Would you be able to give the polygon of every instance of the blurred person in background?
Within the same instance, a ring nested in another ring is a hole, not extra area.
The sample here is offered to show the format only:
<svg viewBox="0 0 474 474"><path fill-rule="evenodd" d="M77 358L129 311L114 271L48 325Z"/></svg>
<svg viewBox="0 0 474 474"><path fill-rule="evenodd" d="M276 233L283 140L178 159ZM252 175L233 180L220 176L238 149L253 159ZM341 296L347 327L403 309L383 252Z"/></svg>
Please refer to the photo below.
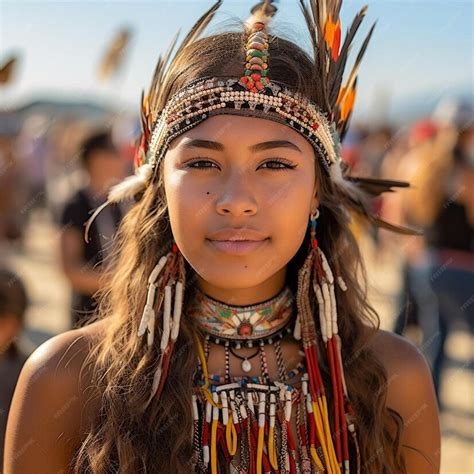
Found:
<svg viewBox="0 0 474 474"><path fill-rule="evenodd" d="M466 113L459 114L460 108L449 124L445 114L442 122L436 117L418 122L412 128L409 139L409 151L398 159L399 176L412 182L411 190L405 194L401 203L402 218L407 224L423 229L425 234L424 238L414 238L406 248L405 255L407 259L404 271L404 286L400 299L400 309L394 328L395 333L401 334L405 331L407 315L415 311L422 336L422 348L431 366L437 396L440 407L441 372L445 357L444 348L449 330L455 320L462 320L472 328L474 307L470 302L474 280L472 194L468 192L472 183L473 123L467 126Z"/></svg>
<svg viewBox="0 0 474 474"><path fill-rule="evenodd" d="M24 231L27 216L28 202L28 188L25 165L19 157L15 146L16 136L20 128L18 116L12 113L0 113L0 248L6 247L14 244L21 246L23 241Z"/></svg>
<svg viewBox="0 0 474 474"><path fill-rule="evenodd" d="M7 417L17 380L24 363L33 349L25 344L18 337L23 328L25 311L28 305L28 300L24 285L17 275L5 268L0 268L0 466L3 466L3 451Z"/></svg>
<svg viewBox="0 0 474 474"><path fill-rule="evenodd" d="M72 286L71 325L76 326L95 309L97 302L93 296L99 288L102 275L101 264L110 251L110 245L124 213L119 205L108 206L93 223L89 232L89 242L84 241L84 226L94 210L105 202L110 186L121 180L125 174L125 164L123 159L107 131L99 131L87 137L80 147L81 160L89 179L88 184L76 192L65 205L61 217L61 257L63 269Z"/></svg>
<svg viewBox="0 0 474 474"><path fill-rule="evenodd" d="M362 175L370 175L376 177L380 177L383 163L388 149L390 148L392 140L392 131L390 126L383 124L367 132L361 144L361 159L359 165L359 170Z"/></svg>
<svg viewBox="0 0 474 474"><path fill-rule="evenodd" d="M449 156L449 166L439 177L440 201L435 213L432 225L427 229L427 244L433 254L435 269L431 276L432 286L438 298L439 310L440 341L434 361L433 371L436 391L440 391L441 375L445 359L445 342L454 324L460 323L472 333L474 326L474 302L473 298L474 278L474 127L472 108L460 106L455 115L454 124L458 133L455 145Z"/></svg>
<svg viewBox="0 0 474 474"><path fill-rule="evenodd" d="M408 326L415 324L420 327L423 338L422 345L432 368L439 341L439 324L437 298L431 286L430 277L434 265L431 256L427 251L424 237L416 237L411 239L404 253L405 260L402 271L402 289L399 296L399 313L394 325L394 333L403 334ZM438 127L434 121L427 119L416 122L408 132L407 143L408 149L389 155L388 164L397 168L398 175L413 180L412 188L402 197L400 212L400 219L407 224L417 228L425 229L432 218L427 218L428 206L425 202L414 206L414 200L418 197L414 194L421 185L419 181L424 180L425 174L419 172L427 166L434 166L433 162L438 154L437 149L437 140ZM444 158L448 155L443 152L440 157Z"/></svg>

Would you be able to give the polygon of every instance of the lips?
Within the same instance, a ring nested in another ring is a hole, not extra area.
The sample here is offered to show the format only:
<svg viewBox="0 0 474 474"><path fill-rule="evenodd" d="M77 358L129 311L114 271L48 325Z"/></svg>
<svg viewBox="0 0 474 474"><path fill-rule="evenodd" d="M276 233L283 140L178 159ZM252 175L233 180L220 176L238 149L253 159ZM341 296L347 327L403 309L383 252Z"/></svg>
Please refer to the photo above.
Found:
<svg viewBox="0 0 474 474"><path fill-rule="evenodd" d="M248 228L225 228L209 234L207 238L213 241L260 241L265 240L268 236L256 230Z"/></svg>
<svg viewBox="0 0 474 474"><path fill-rule="evenodd" d="M209 244L214 248L224 253L236 255L244 255L255 251L267 242L268 239L261 240L257 241L241 240L233 240L235 241L227 240L214 240L206 239Z"/></svg>

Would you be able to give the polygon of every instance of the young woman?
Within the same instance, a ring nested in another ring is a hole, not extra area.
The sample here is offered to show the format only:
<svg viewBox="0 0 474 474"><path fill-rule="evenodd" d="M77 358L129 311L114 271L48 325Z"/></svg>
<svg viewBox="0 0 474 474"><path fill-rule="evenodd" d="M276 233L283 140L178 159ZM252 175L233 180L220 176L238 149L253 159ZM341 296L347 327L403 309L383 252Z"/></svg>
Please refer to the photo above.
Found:
<svg viewBox="0 0 474 474"><path fill-rule="evenodd" d="M422 353L403 338L379 329L379 320L367 302L361 279L361 263L356 243L348 227L351 212L361 211L369 218L364 190L376 195L393 183L347 179L340 161L339 146L352 108L357 71L368 37L346 84L341 84L348 48L366 10L357 15L344 43L340 45L339 2L311 2L310 8L301 3L315 49L313 59L295 44L269 34L268 25L277 8L268 2L257 5L243 32L230 32L204 38L199 37L221 2L217 3L200 19L173 56L160 59L149 94L143 101L143 135L137 151L137 173L109 193L110 202L132 196L139 200L120 227L112 281L102 294L99 320L83 328L58 335L40 347L28 361L20 377L8 424L5 473L56 472L98 473L177 472L431 473L439 472L440 436L437 408L429 369Z"/></svg>

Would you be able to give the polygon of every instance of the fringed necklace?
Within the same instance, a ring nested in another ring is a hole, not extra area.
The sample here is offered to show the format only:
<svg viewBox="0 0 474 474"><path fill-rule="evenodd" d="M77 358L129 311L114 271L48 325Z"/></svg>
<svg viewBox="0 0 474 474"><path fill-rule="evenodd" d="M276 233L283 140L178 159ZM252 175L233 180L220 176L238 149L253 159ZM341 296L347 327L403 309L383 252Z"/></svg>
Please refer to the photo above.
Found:
<svg viewBox="0 0 474 474"><path fill-rule="evenodd" d="M301 324L301 317L295 318L297 307L295 299L289 287L285 287L277 296L265 302L250 306L231 306L211 298L198 290L189 313L204 334L204 339L195 336L199 357L192 400L194 419L193 442L193 460L194 472L215 474L224 472L257 474L274 472L289 473L338 473L360 472L349 468L349 443L345 443L348 452L336 451L335 420L330 416L317 361L316 350L300 349L301 360L293 367L288 368L283 356L282 343L284 337L300 340L302 332L306 333L306 323ZM210 374L207 365L211 342L224 347L225 375ZM253 358L259 361L260 375L232 376L230 372L230 355L240 360L243 373L251 373ZM278 373L276 378L269 377L266 351L271 345L274 351ZM353 429L351 414L344 411L347 423L338 418L336 425L340 435L344 428ZM254 352L241 357L238 351L243 348L255 348ZM356 456L357 445L354 433L351 455ZM337 415L343 414L338 403ZM331 363L331 376L336 376ZM314 381L310 374L316 374Z"/></svg>

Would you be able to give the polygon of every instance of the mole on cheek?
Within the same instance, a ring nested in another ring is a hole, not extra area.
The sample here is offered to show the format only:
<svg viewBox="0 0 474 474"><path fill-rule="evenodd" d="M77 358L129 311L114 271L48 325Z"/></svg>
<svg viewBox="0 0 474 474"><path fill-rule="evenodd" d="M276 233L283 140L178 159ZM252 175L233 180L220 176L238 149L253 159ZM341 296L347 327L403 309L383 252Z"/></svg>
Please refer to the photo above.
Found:
<svg viewBox="0 0 474 474"><path fill-rule="evenodd" d="M210 194L210 192L205 193L208 194Z"/></svg>

